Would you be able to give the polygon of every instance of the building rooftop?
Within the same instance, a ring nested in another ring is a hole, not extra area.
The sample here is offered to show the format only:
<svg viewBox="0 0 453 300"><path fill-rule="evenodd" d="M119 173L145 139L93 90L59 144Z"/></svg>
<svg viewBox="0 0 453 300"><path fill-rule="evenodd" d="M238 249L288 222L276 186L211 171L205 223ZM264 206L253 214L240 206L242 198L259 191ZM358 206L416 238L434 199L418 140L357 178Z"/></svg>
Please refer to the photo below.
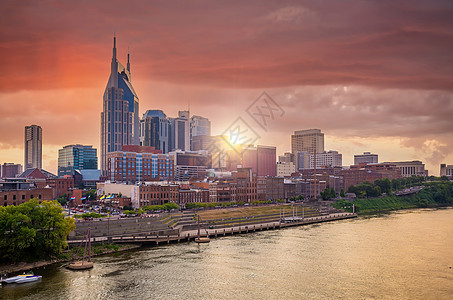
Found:
<svg viewBox="0 0 453 300"><path fill-rule="evenodd" d="M143 119L148 118L154 117L165 118L167 117L163 111L161 110L148 110L144 113L143 118Z"/></svg>

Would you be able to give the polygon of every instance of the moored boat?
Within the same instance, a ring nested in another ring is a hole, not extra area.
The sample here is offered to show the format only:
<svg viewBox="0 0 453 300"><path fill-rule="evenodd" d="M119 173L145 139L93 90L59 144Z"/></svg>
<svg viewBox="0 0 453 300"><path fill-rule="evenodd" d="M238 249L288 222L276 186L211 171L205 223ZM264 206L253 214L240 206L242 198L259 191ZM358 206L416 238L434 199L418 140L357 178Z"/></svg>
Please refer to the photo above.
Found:
<svg viewBox="0 0 453 300"><path fill-rule="evenodd" d="M15 276L8 278L2 278L2 283L8 283L6 284L17 283L27 282L29 281L25 281L29 278L35 277L36 276L32 273L28 273L30 274L23 274L16 276ZM34 281L37 279L34 279L30 281ZM39 277L41 277L40 275Z"/></svg>
<svg viewBox="0 0 453 300"><path fill-rule="evenodd" d="M34 276L32 275L20 275L16 276L8 278L3 279L3 282L6 283L14 283L21 278L23 278L27 276Z"/></svg>
<svg viewBox="0 0 453 300"><path fill-rule="evenodd" d="M93 268L93 263L91 260L91 228L88 228L86 238L85 248L83 257L81 261L77 261L72 263L67 266L68 269L75 270L84 270ZM87 253L87 249L88 251L88 258L86 255ZM86 256L87 258L87 260L86 261Z"/></svg>
<svg viewBox="0 0 453 300"><path fill-rule="evenodd" d="M33 276L29 276L21 277L21 278L16 280L14 283L18 284L23 283L25 283L37 281L41 279L43 277L39 275L31 275Z"/></svg>
<svg viewBox="0 0 453 300"><path fill-rule="evenodd" d="M208 235L208 232L206 231L207 236L205 237L201 237L200 230L200 217L198 213L198 223L197 221L198 226L197 239L196 237L194 241L197 243L209 243L210 241L210 239Z"/></svg>

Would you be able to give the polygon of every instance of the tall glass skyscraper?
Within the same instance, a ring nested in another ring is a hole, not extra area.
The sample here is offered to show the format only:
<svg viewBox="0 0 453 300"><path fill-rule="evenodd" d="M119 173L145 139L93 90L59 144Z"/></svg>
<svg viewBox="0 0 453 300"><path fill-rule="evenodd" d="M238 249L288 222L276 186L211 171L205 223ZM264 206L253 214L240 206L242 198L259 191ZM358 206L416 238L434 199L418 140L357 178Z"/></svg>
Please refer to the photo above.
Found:
<svg viewBox="0 0 453 300"><path fill-rule="evenodd" d="M170 144L169 151L173 151L178 149L184 151L190 151L190 130L189 115L189 111L178 111L178 118L168 118L170 123L169 146Z"/></svg>
<svg viewBox="0 0 453 300"><path fill-rule="evenodd" d="M195 115L190 118L190 144L191 150L194 150L193 143L192 144L193 138L193 137L198 136L211 136L211 122L207 118L200 116Z"/></svg>
<svg viewBox="0 0 453 300"><path fill-rule="evenodd" d="M162 150L163 153L169 153L169 137L170 123L165 114L162 110L147 110L140 121L140 146L151 146L158 150Z"/></svg>
<svg viewBox="0 0 453 300"><path fill-rule="evenodd" d="M24 166L25 170L32 168L42 168L42 127L35 125L25 126L25 145Z"/></svg>
<svg viewBox="0 0 453 300"><path fill-rule="evenodd" d="M101 112L101 174L106 176L107 166L107 161L106 157L107 153L121 150L122 145L139 145L139 100L137 95L131 84L130 61L130 57L128 53L126 69L117 59L116 37L114 37L113 53L111 65L111 73L104 93L103 102L103 112Z"/></svg>
<svg viewBox="0 0 453 300"><path fill-rule="evenodd" d="M59 150L58 161L58 176L61 177L65 175L73 175L74 170L97 169L97 150L91 146L77 145L68 145Z"/></svg>

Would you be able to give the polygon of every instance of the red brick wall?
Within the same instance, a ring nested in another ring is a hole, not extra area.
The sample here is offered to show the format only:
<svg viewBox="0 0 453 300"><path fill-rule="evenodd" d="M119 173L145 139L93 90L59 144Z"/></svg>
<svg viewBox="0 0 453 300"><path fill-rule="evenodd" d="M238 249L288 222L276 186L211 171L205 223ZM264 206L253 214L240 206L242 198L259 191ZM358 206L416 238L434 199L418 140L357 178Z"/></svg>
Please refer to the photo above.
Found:
<svg viewBox="0 0 453 300"><path fill-rule="evenodd" d="M49 200L53 200L54 198L53 196L54 192L53 188L37 188L39 189L28 190L24 190L6 191L0 192L0 206L11 205L18 205L29 201L30 199L35 198L39 199L40 201Z"/></svg>

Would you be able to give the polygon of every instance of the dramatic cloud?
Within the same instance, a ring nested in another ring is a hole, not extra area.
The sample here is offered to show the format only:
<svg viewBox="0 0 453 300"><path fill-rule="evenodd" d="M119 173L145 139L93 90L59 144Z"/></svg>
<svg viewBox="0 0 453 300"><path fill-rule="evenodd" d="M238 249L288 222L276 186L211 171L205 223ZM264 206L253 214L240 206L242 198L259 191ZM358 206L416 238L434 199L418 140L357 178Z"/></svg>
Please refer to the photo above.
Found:
<svg viewBox="0 0 453 300"><path fill-rule="evenodd" d="M450 1L333 1L261 1L257 2L229 1L198 1L194 3L125 1L82 1L72 2L50 1L31 1L27 3L14 1L3 1L0 7L5 14L2 18L0 51L3 71L0 75L0 90L7 91L29 88L42 89L85 87L98 87L106 73L112 33L116 30L121 54L125 56L127 45L131 46L135 74L139 78L180 83L191 83L263 88L280 86L314 84L352 84L408 88L451 89L453 85L453 25L451 19L453 7Z"/></svg>
<svg viewBox="0 0 453 300"><path fill-rule="evenodd" d="M117 35L119 59L124 62L129 46L131 51L132 81L140 99L140 113L150 109L162 109L171 117L190 106L192 113L207 116L212 120L214 133L221 133L238 116L247 117L245 110L262 91L267 91L285 111L285 116L270 123L268 132L260 132L260 143L278 145L278 151L289 150L289 136L295 129L320 128L326 133L326 146L343 151L345 164L350 163L353 154L363 151L378 151L382 160L422 159L435 174L440 162L453 163L452 145L453 81L453 3L449 1L368 1L356 0L334 1L195 1L191 2L161 1L30 1L1 1L0 43L0 161L22 161L24 125L37 124L43 127L47 159L44 165L52 168L55 164L57 149L63 145L77 143L99 145L99 119L102 95L109 74L113 31Z"/></svg>

